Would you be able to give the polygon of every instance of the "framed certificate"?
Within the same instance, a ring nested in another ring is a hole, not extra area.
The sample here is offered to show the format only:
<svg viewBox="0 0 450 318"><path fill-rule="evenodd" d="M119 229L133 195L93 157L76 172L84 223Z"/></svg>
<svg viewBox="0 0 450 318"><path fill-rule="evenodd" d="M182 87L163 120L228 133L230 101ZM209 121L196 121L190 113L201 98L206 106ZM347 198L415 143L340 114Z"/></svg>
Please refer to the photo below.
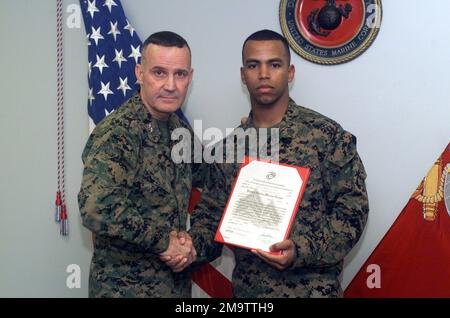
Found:
<svg viewBox="0 0 450 318"><path fill-rule="evenodd" d="M310 169L286 164L269 162L253 158L245 157L237 176L215 237L215 241L247 249L260 249L268 252L271 245L284 240L288 237L310 173Z"/></svg>

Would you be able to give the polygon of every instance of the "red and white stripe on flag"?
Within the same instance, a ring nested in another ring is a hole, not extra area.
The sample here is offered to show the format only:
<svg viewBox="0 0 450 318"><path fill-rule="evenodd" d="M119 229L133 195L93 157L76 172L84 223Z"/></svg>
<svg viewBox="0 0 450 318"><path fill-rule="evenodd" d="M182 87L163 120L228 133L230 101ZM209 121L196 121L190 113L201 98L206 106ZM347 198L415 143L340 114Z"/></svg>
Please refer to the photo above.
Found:
<svg viewBox="0 0 450 318"><path fill-rule="evenodd" d="M221 257L210 263L203 265L198 271L194 273L192 279L193 283L192 290L192 297L197 298L231 298L233 295L231 282L232 272L235 265L234 255L230 248L225 246Z"/></svg>
<svg viewBox="0 0 450 318"><path fill-rule="evenodd" d="M231 298L233 295L231 282L232 274L235 264L234 254L228 247L224 246L223 251L221 256L212 262L204 265L197 271L193 273L192 282L193 280L192 293L192 297L197 298ZM201 194L198 190L194 189L192 191L188 209L189 213L191 213L200 199Z"/></svg>

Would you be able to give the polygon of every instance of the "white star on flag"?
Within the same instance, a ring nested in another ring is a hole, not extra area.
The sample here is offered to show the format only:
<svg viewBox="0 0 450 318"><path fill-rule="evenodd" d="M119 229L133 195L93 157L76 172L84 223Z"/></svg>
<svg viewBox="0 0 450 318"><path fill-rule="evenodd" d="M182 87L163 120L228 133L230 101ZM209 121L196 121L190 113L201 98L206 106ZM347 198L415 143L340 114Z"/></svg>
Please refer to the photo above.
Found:
<svg viewBox="0 0 450 318"><path fill-rule="evenodd" d="M95 98L93 94L93 89L91 88L89 88L88 93L88 98L89 106L93 105L92 104L92 101L96 99Z"/></svg>
<svg viewBox="0 0 450 318"><path fill-rule="evenodd" d="M104 39L104 38L101 34L100 32L101 28L102 27L98 27L98 29L95 29L93 26L92 28L92 33L90 37L95 41L96 45L98 45L98 40L100 39Z"/></svg>
<svg viewBox="0 0 450 318"><path fill-rule="evenodd" d="M101 83L101 89L98 93L98 94L102 94L105 100L106 101L107 101L107 97L109 94L113 94L113 93L109 88L110 82L109 82L106 84L105 85L102 81Z"/></svg>
<svg viewBox="0 0 450 318"><path fill-rule="evenodd" d="M105 55L104 55L100 58L98 55L96 56L97 60L96 64L93 66L98 68L100 72L100 74L102 74L103 68L109 67L108 66L104 61Z"/></svg>
<svg viewBox="0 0 450 318"><path fill-rule="evenodd" d="M114 109L113 109L109 112L106 108L105 110L106 116L107 116L114 112L116 110Z"/></svg>
<svg viewBox="0 0 450 318"><path fill-rule="evenodd" d="M90 13L92 20L94 16L95 11L96 12L99 12L98 7L97 9L95 2L97 1L95 0L94 0L91 2L88 0L88 7L87 11Z"/></svg>
<svg viewBox="0 0 450 318"><path fill-rule="evenodd" d="M121 64L122 62L126 62L127 60L127 59L123 57L123 50L117 51L117 49L115 49L115 59L114 57L113 62L117 62L119 66L119 68L121 68Z"/></svg>
<svg viewBox="0 0 450 318"><path fill-rule="evenodd" d="M138 58L141 57L140 49L140 45L136 46L138 47L136 49L132 44L131 47L132 53L127 57L133 57L135 59L136 65L138 62Z"/></svg>
<svg viewBox="0 0 450 318"><path fill-rule="evenodd" d="M108 33L108 34L112 34L114 38L115 42L116 40L116 38L118 34L122 34L121 33L117 28L118 21L113 24L114 23L110 22L111 28L109 32Z"/></svg>
<svg viewBox="0 0 450 318"><path fill-rule="evenodd" d="M129 90L131 90L130 86L127 84L128 78L122 79L120 76L119 78L120 84L118 88L117 89L117 90L121 90L122 91L124 96L126 95L126 91Z"/></svg>
<svg viewBox="0 0 450 318"><path fill-rule="evenodd" d="M117 4L113 1L115 0L105 0L105 2L103 6L107 6L109 10L110 14L111 12L112 6L117 6Z"/></svg>
<svg viewBox="0 0 450 318"><path fill-rule="evenodd" d="M130 24L128 20L125 21L127 21L127 25L123 28L129 31L132 37L135 30Z"/></svg>
<svg viewBox="0 0 450 318"><path fill-rule="evenodd" d="M90 61L88 64L88 78L92 77L91 76L92 68L92 64Z"/></svg>

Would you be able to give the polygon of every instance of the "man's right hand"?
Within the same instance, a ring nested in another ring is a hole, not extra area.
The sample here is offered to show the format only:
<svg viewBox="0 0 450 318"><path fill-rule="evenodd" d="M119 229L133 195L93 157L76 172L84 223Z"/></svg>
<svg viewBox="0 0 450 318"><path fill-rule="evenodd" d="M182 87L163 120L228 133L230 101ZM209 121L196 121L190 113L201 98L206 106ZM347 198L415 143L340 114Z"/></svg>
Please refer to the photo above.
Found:
<svg viewBox="0 0 450 318"><path fill-rule="evenodd" d="M196 260L196 256L197 254L192 242L192 239L188 233L184 232L177 233L176 231L172 231L169 235L169 246L165 252L161 253L159 257L161 261L165 262L167 266L171 268L173 272L180 272Z"/></svg>

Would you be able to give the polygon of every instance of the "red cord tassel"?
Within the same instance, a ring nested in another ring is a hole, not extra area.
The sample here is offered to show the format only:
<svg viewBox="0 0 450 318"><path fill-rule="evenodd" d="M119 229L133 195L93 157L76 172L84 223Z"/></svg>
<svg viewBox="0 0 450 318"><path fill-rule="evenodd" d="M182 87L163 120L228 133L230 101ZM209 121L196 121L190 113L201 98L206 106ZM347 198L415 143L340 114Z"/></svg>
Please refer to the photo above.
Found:
<svg viewBox="0 0 450 318"><path fill-rule="evenodd" d="M61 210L61 217L60 234L63 236L67 236L69 232L68 225L68 220L67 216L66 207L64 203L62 203Z"/></svg>
<svg viewBox="0 0 450 318"><path fill-rule="evenodd" d="M61 195L60 191L58 191L56 196L55 209L55 222L59 223L61 219Z"/></svg>

